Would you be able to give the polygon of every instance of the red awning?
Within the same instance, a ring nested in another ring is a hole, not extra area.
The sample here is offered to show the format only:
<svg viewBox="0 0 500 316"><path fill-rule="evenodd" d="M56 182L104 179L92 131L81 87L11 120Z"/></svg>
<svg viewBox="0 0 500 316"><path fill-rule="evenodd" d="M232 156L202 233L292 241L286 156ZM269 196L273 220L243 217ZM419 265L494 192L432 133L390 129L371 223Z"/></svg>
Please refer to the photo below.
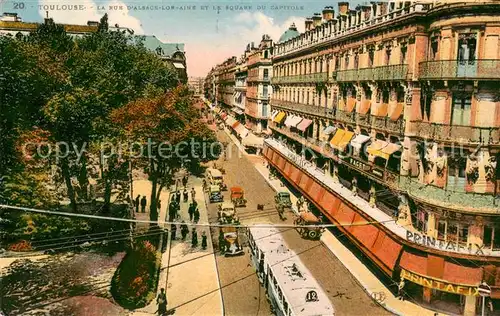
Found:
<svg viewBox="0 0 500 316"><path fill-rule="evenodd" d="M444 268L443 279L451 283L457 284L470 285L475 286L480 284L482 280L483 274L481 268L477 267L468 267L454 263L449 262L445 261Z"/></svg>
<svg viewBox="0 0 500 316"><path fill-rule="evenodd" d="M416 273L420 275L426 275L427 269L427 257L416 255L406 251L404 251L401 258L400 263L400 267L405 269L406 270Z"/></svg>
<svg viewBox="0 0 500 316"><path fill-rule="evenodd" d="M302 121L298 124L297 129L303 132L311 125L312 121L308 119L302 119Z"/></svg>
<svg viewBox="0 0 500 316"><path fill-rule="evenodd" d="M379 260L383 262L389 269L393 270L397 260L402 248L401 244L397 242L381 230L380 230L376 240L371 250Z"/></svg>

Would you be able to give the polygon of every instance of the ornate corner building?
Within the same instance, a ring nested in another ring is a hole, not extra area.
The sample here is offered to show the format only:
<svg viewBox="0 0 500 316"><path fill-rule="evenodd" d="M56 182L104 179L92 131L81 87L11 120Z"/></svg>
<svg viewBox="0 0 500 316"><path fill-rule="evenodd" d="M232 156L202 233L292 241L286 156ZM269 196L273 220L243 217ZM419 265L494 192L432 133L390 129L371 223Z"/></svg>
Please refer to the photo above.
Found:
<svg viewBox="0 0 500 316"><path fill-rule="evenodd" d="M353 11L346 2L339 3L337 15L331 6L305 20L305 33L299 33L293 24L272 48L272 89L270 126L273 137L266 140L263 153L267 160L331 222L340 225L339 229L379 272L389 287L396 288L400 278L408 279L405 288L411 300L449 312L473 316L480 307L477 287L483 279L492 289L491 297L495 309L500 309L500 109L500 3L493 1L432 4L428 2L392 1L359 6Z"/></svg>

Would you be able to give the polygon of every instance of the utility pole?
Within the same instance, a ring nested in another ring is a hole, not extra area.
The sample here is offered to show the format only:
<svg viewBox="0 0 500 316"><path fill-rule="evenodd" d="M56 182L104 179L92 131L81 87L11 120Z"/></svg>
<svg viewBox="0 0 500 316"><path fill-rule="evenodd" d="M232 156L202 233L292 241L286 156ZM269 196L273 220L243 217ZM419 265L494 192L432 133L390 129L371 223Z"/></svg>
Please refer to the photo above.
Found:
<svg viewBox="0 0 500 316"><path fill-rule="evenodd" d="M130 209L130 217L132 220L135 216L134 211L135 206L134 203L135 202L133 192L133 177L132 166L132 162L133 161L129 160L129 172L130 192L130 200L131 205L129 205ZM129 226L130 230L130 245L132 248L133 244L133 232L135 228L134 226L135 226L133 222L130 222Z"/></svg>

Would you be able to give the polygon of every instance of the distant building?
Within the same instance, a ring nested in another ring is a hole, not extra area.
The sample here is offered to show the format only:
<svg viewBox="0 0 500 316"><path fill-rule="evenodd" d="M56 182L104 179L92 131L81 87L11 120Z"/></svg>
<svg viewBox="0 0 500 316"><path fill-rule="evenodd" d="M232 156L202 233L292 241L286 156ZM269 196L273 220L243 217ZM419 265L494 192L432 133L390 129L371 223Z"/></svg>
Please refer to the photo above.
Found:
<svg viewBox="0 0 500 316"><path fill-rule="evenodd" d="M204 82L205 78L199 77L189 77L188 82L188 86L191 91L197 96L199 96L203 94L204 92Z"/></svg>
<svg viewBox="0 0 500 316"><path fill-rule="evenodd" d="M186 61L183 43L165 43L161 41L153 35L135 35L132 29L121 27L116 24L108 28L112 31L126 31L131 37L131 42L138 38L143 39L145 47L158 55L160 59L171 65L177 72L182 83L187 83L187 76ZM23 22L22 18L16 13L4 13L0 18L0 36L12 36L27 35L31 32L36 30L41 23L33 22ZM62 24L68 34L75 36L82 36L89 33L98 31L99 22L95 21L88 21L86 25ZM51 19L47 18L44 19L44 23L48 23Z"/></svg>

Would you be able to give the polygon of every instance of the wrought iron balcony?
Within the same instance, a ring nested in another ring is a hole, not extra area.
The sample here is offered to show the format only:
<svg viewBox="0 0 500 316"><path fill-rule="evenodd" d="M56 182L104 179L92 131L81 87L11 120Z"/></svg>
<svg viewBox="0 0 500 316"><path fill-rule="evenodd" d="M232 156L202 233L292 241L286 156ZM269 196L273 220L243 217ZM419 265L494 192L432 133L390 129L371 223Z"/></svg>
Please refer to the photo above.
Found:
<svg viewBox="0 0 500 316"><path fill-rule="evenodd" d="M322 72L320 73L306 74L289 76L279 77L273 77L270 81L274 84L297 83L308 83L327 82L328 80L328 73Z"/></svg>
<svg viewBox="0 0 500 316"><path fill-rule="evenodd" d="M340 82L355 81L382 81L401 80L405 80L407 76L408 68L409 67L405 64L401 65L393 65L376 67L356 69L337 71L336 74L336 81Z"/></svg>
<svg viewBox="0 0 500 316"><path fill-rule="evenodd" d="M418 121L412 121L410 130L414 134L425 139L429 139L452 142L465 143L478 143L494 145L500 144L500 127L484 127L468 126L452 125L433 123Z"/></svg>
<svg viewBox="0 0 500 316"><path fill-rule="evenodd" d="M500 59L482 59L478 60L468 61L450 60L428 61L419 63L419 78L427 80L460 79L496 79L496 80L500 79Z"/></svg>
<svg viewBox="0 0 500 316"><path fill-rule="evenodd" d="M271 102L272 106L275 107L287 110L289 110L317 116L325 116L328 110L323 107L316 106L312 105L308 105L294 102L272 99Z"/></svg>
<svg viewBox="0 0 500 316"><path fill-rule="evenodd" d="M389 117L381 117L373 116L372 119L372 125L371 123L372 128L380 130L387 131L398 134L404 134L405 124L405 120L401 118L395 121L390 119Z"/></svg>

